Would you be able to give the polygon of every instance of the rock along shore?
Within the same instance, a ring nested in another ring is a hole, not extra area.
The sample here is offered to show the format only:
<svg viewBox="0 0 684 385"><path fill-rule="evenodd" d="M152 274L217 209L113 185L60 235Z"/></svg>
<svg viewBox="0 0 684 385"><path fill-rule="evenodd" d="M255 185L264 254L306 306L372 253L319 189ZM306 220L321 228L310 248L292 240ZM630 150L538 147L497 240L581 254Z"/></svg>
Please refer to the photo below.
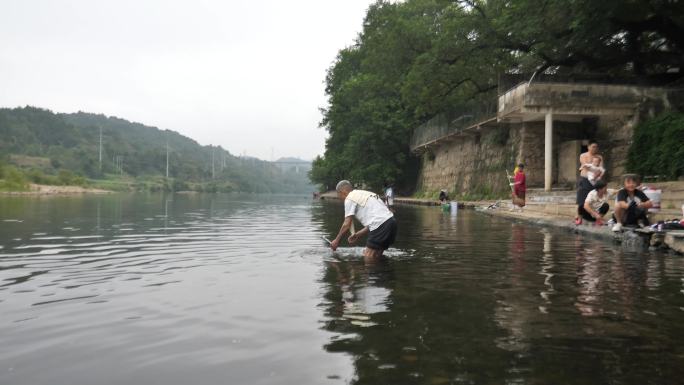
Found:
<svg viewBox="0 0 684 385"><path fill-rule="evenodd" d="M29 184L29 191L22 191L0 192L0 195L25 196L61 195L93 194L105 194L112 193L112 191L92 188L87 188L79 186L55 186L49 185Z"/></svg>

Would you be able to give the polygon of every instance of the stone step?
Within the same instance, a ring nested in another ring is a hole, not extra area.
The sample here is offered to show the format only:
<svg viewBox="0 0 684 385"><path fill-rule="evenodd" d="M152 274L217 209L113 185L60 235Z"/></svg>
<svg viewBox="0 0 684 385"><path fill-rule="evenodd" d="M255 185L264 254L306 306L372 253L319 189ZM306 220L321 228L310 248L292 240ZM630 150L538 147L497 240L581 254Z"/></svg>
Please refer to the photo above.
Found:
<svg viewBox="0 0 684 385"><path fill-rule="evenodd" d="M684 231L678 230L680 231L669 231L666 235L664 241L669 247L676 251L680 253L684 253Z"/></svg>
<svg viewBox="0 0 684 385"><path fill-rule="evenodd" d="M560 195L573 194L575 190L571 189L563 188L554 188L553 187L551 191L546 191L542 188L531 188L527 187L527 193L531 195L541 196L550 195Z"/></svg>
<svg viewBox="0 0 684 385"><path fill-rule="evenodd" d="M642 183L647 186L654 188L661 189L665 191L684 191L684 181L673 181L671 182L648 182Z"/></svg>
<svg viewBox="0 0 684 385"><path fill-rule="evenodd" d="M527 199L530 202L556 203L565 204L571 204L575 202L576 196L576 191L567 191L563 192L559 191L546 192L546 193L528 190ZM661 207L664 209L675 209L680 208L684 203L684 190L663 190L661 197ZM615 195L611 195L611 199L614 199Z"/></svg>
<svg viewBox="0 0 684 385"><path fill-rule="evenodd" d="M676 201L680 201L684 204L684 191L666 191L668 190L662 192L661 199L663 200Z"/></svg>
<svg viewBox="0 0 684 385"><path fill-rule="evenodd" d="M682 219L682 214L681 210L671 209L661 209L658 213L650 214L649 217L654 222L665 220L678 219Z"/></svg>
<svg viewBox="0 0 684 385"><path fill-rule="evenodd" d="M568 204L573 204L576 199L575 193L571 195L563 196L530 196L527 200L531 202L549 203Z"/></svg>
<svg viewBox="0 0 684 385"><path fill-rule="evenodd" d="M524 211L564 217L575 218L577 211L577 207L573 204L541 203L535 202L530 202L525 206ZM658 212L649 214L650 221L654 223L661 220L678 219L682 219L682 214L681 209L662 209ZM614 206L611 202L611 209L609 212L608 217L613 213ZM508 208L512 207L511 202L505 202L505 207Z"/></svg>

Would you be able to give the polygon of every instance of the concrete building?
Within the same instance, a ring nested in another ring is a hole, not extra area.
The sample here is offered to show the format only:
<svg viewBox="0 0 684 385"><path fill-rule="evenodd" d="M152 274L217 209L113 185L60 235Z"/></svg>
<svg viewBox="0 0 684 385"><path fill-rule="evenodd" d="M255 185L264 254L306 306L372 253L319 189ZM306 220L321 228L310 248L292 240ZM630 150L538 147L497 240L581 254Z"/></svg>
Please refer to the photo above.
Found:
<svg viewBox="0 0 684 385"><path fill-rule="evenodd" d="M589 139L596 139L601 149L609 179L616 179L625 172L625 164L634 126L641 120L672 108L672 90L668 88L625 84L608 84L597 82L564 82L547 79L517 82L506 88L501 80L497 101L472 113L461 113L448 116L439 116L416 129L411 142L412 153L423 157L418 189L424 191L435 191L445 188L458 194L508 191L506 172L520 162L526 164L527 184L531 187L544 187L545 191L557 187L573 187L578 174L578 156L585 149Z"/></svg>

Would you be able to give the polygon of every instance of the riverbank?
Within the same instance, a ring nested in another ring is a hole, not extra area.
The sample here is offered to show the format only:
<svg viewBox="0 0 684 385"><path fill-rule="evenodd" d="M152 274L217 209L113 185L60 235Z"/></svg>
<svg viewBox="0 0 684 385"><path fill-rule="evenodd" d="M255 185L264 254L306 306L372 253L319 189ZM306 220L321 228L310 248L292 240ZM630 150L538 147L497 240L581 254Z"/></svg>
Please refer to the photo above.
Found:
<svg viewBox="0 0 684 385"><path fill-rule="evenodd" d="M632 230L628 229L620 232L613 232L609 226L596 226L590 223L585 223L581 225L575 225L572 216L568 215L563 204L551 204L547 201L543 208L535 209L533 203L530 208L519 211L511 211L508 201L466 201L458 203L459 208L474 209L486 215L495 216L515 221L522 221L540 226L551 226L568 230L569 232L601 238L612 242L634 246L663 248L672 250L679 253L684 253L684 231L654 231L649 228ZM398 197L394 199L395 203L401 205L406 204L410 205L437 206L441 204L438 200L425 199L406 197ZM334 191L321 194L321 199L339 199ZM546 206L555 206L555 211L548 212Z"/></svg>
<svg viewBox="0 0 684 385"><path fill-rule="evenodd" d="M649 247L674 250L680 254L684 253L684 231L678 230L658 231L647 227L632 229L625 228L619 232L613 232L610 226L606 225L598 226L592 223L586 222L580 225L576 225L565 216L561 216L529 211L511 211L507 208L503 207L488 210L485 206L480 206L477 210L487 215L496 216L516 221L522 221L541 226L551 226L568 230L569 232L601 238L618 243L632 246Z"/></svg>
<svg viewBox="0 0 684 385"><path fill-rule="evenodd" d="M395 204L400 204L428 206L440 206L441 202L437 200L419 198L407 197L395 197L394 200ZM458 202L459 208L473 208L482 206L486 207L496 202L497 201L467 201L463 202ZM324 193L320 194L320 199L332 199L337 200L339 199L335 191L329 191Z"/></svg>
<svg viewBox="0 0 684 385"><path fill-rule="evenodd" d="M67 195L90 194L107 194L112 193L112 191L94 188L88 188L80 186L59 186L35 184L29 184L29 190L25 191L0 191L0 195L40 196L45 195Z"/></svg>

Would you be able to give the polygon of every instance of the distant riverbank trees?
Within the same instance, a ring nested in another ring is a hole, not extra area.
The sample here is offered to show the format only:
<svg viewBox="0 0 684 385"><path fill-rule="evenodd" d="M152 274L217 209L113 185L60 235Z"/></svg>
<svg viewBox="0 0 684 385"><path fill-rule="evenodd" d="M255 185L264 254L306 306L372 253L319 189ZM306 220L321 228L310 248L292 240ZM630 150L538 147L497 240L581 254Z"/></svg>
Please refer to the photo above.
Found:
<svg viewBox="0 0 684 385"><path fill-rule="evenodd" d="M554 0L544 1L471 0L453 1L431 0L409 0L402 2L379 1L370 6L363 23L363 30L352 45L340 50L326 77L327 106L323 110L321 126L329 132L324 155L316 159L310 175L313 181L330 188L342 177L379 189L387 180L406 190L414 186L417 160L410 156L408 145L413 129L438 114L462 110L496 99L499 74L528 74L537 73L564 75L599 73L608 76L663 81L681 81L684 58L684 2L639 0L633 1Z"/></svg>
<svg viewBox="0 0 684 385"><path fill-rule="evenodd" d="M254 158L238 158L218 146L202 146L195 141L176 132L156 128L114 117L80 112L72 114L60 114L34 107L13 108L0 108L0 160L7 164L13 178L19 175L26 181L41 184L63 185L68 184L80 185L89 184L95 187L124 191L133 190L165 190L169 191L190 190L217 192L283 193L310 193L313 188L306 173L280 169L271 163ZM4 189L19 186L16 179ZM168 180L166 177L168 147Z"/></svg>
<svg viewBox="0 0 684 385"><path fill-rule="evenodd" d="M15 167L0 162L0 191L24 191L28 189L28 183L27 179L23 173Z"/></svg>

